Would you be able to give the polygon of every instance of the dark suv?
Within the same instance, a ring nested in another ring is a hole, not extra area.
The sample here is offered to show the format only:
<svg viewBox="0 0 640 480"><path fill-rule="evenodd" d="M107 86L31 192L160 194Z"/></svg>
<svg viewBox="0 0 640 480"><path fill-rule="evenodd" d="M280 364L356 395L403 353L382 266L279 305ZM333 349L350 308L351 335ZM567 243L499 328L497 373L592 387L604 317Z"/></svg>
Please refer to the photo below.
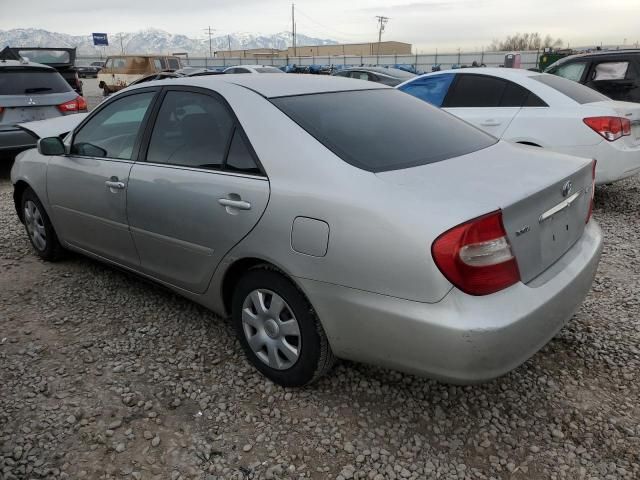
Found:
<svg viewBox="0 0 640 480"><path fill-rule="evenodd" d="M616 50L612 51L602 51L585 54L574 55L563 58L548 67L545 72L561 76L568 79L576 81L594 89L615 100L640 102L640 50Z"/></svg>

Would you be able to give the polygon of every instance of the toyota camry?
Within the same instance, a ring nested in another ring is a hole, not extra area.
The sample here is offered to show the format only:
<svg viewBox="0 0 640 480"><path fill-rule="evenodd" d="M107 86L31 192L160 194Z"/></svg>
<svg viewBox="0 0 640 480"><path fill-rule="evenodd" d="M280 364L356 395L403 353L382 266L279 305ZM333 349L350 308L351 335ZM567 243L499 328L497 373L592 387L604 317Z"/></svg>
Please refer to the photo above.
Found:
<svg viewBox="0 0 640 480"><path fill-rule="evenodd" d="M308 384L329 370L336 357L366 362L458 383L480 382L504 374L525 361L551 339L576 310L591 287L601 249L601 230L591 218L595 163L589 160L506 143L420 100L389 87L359 80L312 76L224 75L151 82L123 90L100 104L62 140L57 136L39 139L38 148L21 153L12 170L16 209L37 256L55 261L66 248L154 280L224 316L230 316L248 359L260 372L279 384L293 386Z"/></svg>

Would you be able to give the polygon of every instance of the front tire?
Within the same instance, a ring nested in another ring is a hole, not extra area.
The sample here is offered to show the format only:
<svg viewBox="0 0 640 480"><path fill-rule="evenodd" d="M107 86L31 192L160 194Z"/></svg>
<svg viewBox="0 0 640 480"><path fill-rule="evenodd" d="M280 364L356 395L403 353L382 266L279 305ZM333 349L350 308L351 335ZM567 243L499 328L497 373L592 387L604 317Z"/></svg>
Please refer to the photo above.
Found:
<svg viewBox="0 0 640 480"><path fill-rule="evenodd" d="M24 226L35 253L43 259L49 261L53 261L59 258L62 251L61 247L52 224L43 206L35 193L31 188L27 188L22 195L21 204Z"/></svg>
<svg viewBox="0 0 640 480"><path fill-rule="evenodd" d="M313 309L305 297L289 279L277 271L259 267L248 271L240 280L236 286L232 301L232 317L235 331L248 359L257 370L277 384L288 387L308 385L318 379L332 367L334 360L326 335Z"/></svg>

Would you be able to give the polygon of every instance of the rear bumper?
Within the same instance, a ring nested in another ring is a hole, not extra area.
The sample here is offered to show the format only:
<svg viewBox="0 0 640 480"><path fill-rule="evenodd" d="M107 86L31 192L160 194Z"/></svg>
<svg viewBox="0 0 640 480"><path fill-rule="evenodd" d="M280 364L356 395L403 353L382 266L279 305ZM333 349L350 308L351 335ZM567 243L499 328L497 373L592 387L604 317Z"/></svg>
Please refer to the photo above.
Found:
<svg viewBox="0 0 640 480"><path fill-rule="evenodd" d="M22 151L36 146L38 138L30 132L15 126L0 126L0 153L7 153L16 154Z"/></svg>
<svg viewBox="0 0 640 480"><path fill-rule="evenodd" d="M434 304L420 303L311 280L297 279L313 305L321 320L335 354L339 357L378 365L427 376L454 383L474 383L488 380L506 373L524 362L547 343L562 327L579 306L589 291L596 271L602 246L601 229L591 220L580 240L550 268L527 285L520 283L492 295L473 297L454 289L441 301Z"/></svg>
<svg viewBox="0 0 640 480"><path fill-rule="evenodd" d="M561 152L583 157L591 158L597 160L596 173L596 184L598 185L610 183L621 180L635 174L640 173L640 148L636 147L634 148L626 146L622 138L613 142L609 142L605 140L594 146L587 146L569 147L554 149Z"/></svg>

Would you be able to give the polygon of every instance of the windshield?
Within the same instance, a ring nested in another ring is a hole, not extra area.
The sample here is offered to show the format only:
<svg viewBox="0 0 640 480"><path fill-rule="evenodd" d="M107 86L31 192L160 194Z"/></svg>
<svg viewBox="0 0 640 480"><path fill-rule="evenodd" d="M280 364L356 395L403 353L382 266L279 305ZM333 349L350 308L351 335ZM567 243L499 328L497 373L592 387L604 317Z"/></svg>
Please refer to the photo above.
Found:
<svg viewBox="0 0 640 480"><path fill-rule="evenodd" d="M532 79L548 86L567 96L578 103L582 104L610 100L608 97L592 89L574 81L565 78L550 74L545 74L541 75L536 75L529 77Z"/></svg>
<svg viewBox="0 0 640 480"><path fill-rule="evenodd" d="M48 64L70 64L71 61L69 52L57 50L19 50L20 57L27 58L30 62Z"/></svg>
<svg viewBox="0 0 640 480"><path fill-rule="evenodd" d="M280 109L314 137L346 162L367 171L378 172L428 164L480 150L496 143L495 138L445 112L400 91L385 88L381 89L316 94L276 98L271 101Z"/></svg>
<svg viewBox="0 0 640 480"><path fill-rule="evenodd" d="M39 70L32 68L24 68L22 69L3 69L0 75L0 95L34 95L39 94L62 93L72 91L70 86L59 73L53 70Z"/></svg>

